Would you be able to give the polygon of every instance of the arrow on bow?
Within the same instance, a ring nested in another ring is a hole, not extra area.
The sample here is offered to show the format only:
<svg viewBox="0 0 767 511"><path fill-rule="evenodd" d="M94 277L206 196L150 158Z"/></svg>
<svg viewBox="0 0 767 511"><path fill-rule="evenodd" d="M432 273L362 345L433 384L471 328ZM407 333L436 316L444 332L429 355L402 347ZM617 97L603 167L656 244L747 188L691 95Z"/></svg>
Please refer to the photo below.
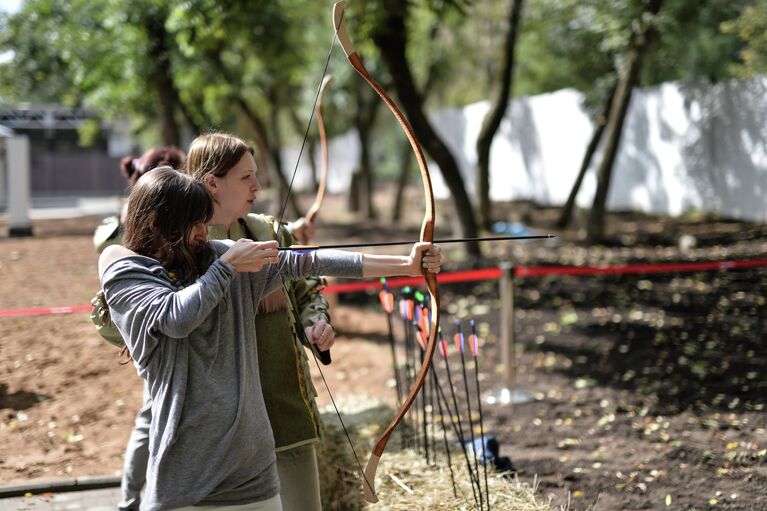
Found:
<svg viewBox="0 0 767 511"><path fill-rule="evenodd" d="M420 241L432 243L435 224L435 204L430 176L425 157L412 129L400 110L379 84L371 77L353 46L344 21L345 0L341 0L333 6L333 22L337 38L353 68L375 91L386 104L405 132L417 159L423 183L426 206L421 230ZM391 434L413 403L426 378L436 345L440 306L439 290L436 275L424 270L424 275L431 299L432 311L428 341L424 355L424 360L419 370L414 383L402 405L375 445L364 471L364 495L366 500L371 503L379 502L375 490L375 476L380 459L385 449Z"/></svg>
<svg viewBox="0 0 767 511"><path fill-rule="evenodd" d="M350 243L319 245L300 245L282 246L278 247L278 251L307 251L325 249L340 249L391 246L402 245L411 245L415 243L411 240L405 241L379 242ZM433 240L432 243L437 244L445 244L478 241L497 241L546 239L550 239L557 236L550 234L543 235L521 236L506 236L465 238L445 239Z"/></svg>

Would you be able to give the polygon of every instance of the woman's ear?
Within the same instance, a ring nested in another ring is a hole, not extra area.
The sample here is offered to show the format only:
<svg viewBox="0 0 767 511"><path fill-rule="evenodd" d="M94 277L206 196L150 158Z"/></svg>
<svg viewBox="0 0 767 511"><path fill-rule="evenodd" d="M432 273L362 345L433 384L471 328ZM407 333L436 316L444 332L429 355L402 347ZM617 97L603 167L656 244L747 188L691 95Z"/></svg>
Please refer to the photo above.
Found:
<svg viewBox="0 0 767 511"><path fill-rule="evenodd" d="M215 176L211 174L209 174L204 177L203 182L209 193L214 196L218 189L217 180Z"/></svg>

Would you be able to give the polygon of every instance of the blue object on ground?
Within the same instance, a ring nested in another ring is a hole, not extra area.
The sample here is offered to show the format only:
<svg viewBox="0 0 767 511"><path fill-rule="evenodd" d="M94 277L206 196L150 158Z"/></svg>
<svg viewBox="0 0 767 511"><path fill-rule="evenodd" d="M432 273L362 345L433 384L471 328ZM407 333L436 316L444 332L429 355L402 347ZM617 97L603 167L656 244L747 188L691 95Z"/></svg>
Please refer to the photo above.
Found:
<svg viewBox="0 0 767 511"><path fill-rule="evenodd" d="M520 222L513 222L511 223L498 221L491 226L491 231L496 234L500 234L512 236L528 236L533 234L531 230L524 224Z"/></svg>
<svg viewBox="0 0 767 511"><path fill-rule="evenodd" d="M516 468L513 465L510 458L506 456L499 456L499 448L500 446L494 435L486 434L481 437L477 438L472 442L471 440L464 442L467 448L478 454L478 460L484 465L491 462L499 472L516 472ZM482 448L484 441L485 449Z"/></svg>

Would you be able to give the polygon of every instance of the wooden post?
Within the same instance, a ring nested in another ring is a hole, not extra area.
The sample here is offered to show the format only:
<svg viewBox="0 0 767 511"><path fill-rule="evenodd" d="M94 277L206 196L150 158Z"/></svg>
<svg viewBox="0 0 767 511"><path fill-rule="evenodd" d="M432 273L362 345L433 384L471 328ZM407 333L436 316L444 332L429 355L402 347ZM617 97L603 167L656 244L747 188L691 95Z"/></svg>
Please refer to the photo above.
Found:
<svg viewBox="0 0 767 511"><path fill-rule="evenodd" d="M9 236L13 237L32 236L32 229L29 217L30 202L30 146L28 136L12 136L5 139L8 176L8 202Z"/></svg>
<svg viewBox="0 0 767 511"><path fill-rule="evenodd" d="M500 282L500 289L501 307L500 312L501 334L501 361L503 365L503 386L495 392L487 397L486 402L490 405L497 405L519 404L533 401L533 396L527 391L515 389L517 372L516 357L515 319L514 298L514 287L515 269L512 263L507 262L500 265L503 275Z"/></svg>
<svg viewBox="0 0 767 511"><path fill-rule="evenodd" d="M6 137L3 126L0 126L0 210L6 210L7 208L8 195L7 190L7 169L6 150L5 143Z"/></svg>
<svg viewBox="0 0 767 511"><path fill-rule="evenodd" d="M504 384L507 389L513 388L515 384L516 372L514 322L514 267L512 263L505 262L500 265L503 275L500 283L501 313L501 354L504 370Z"/></svg>

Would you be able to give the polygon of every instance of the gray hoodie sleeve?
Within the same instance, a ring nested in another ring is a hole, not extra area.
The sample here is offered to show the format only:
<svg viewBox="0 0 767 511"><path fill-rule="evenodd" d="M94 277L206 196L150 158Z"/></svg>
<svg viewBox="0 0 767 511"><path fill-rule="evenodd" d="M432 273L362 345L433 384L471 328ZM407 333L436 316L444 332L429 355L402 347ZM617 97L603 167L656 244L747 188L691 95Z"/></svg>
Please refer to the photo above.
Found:
<svg viewBox="0 0 767 511"><path fill-rule="evenodd" d="M265 295L281 286L283 280L296 280L311 276L328 276L358 278L362 277L362 253L326 249L305 252L295 251L281 251L279 255L280 259L278 264L260 272L249 274L254 287L265 286L263 293Z"/></svg>
<svg viewBox="0 0 767 511"><path fill-rule="evenodd" d="M129 346L133 358L139 363L154 350L154 343L160 335L178 339L187 337L210 313L220 303L230 284L235 273L233 265L219 260L214 261L204 275L193 284L179 291L171 284L165 272L155 260L141 256L121 258L111 264L102 275L101 282L113 320L125 339L130 339Z"/></svg>

